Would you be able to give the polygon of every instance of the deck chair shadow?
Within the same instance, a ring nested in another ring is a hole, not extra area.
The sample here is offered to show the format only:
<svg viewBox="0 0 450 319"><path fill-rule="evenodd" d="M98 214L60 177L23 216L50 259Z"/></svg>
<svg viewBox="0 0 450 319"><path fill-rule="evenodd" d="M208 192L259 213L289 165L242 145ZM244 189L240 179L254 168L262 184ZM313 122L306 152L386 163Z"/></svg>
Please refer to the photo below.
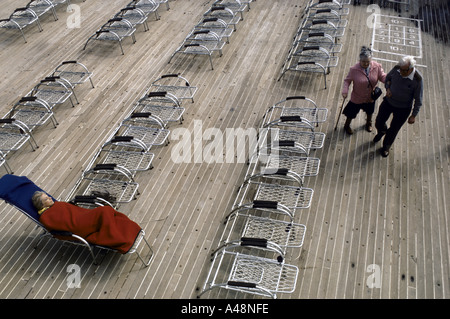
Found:
<svg viewBox="0 0 450 319"><path fill-rule="evenodd" d="M39 215L31 200L33 194L37 191L41 191L46 192L25 176L18 176L10 174L5 174L0 179L0 198L17 209L33 221L39 229L43 231L39 237L38 244L45 237L52 237L58 240L69 243L86 247L93 259L94 264L97 266L98 262L93 250L97 248L103 251L116 251L114 249L107 247L91 244L79 235L68 232L62 232L48 231L45 227L39 220ZM145 266L149 266L153 257L153 250L145 237L145 233L142 229L136 238L134 244L125 255L136 253ZM89 203L94 206L99 206L107 203L103 200L92 196L84 197L80 196L74 200L74 204ZM138 249L141 244L147 246L149 251L145 261ZM83 207L88 205L79 205Z"/></svg>

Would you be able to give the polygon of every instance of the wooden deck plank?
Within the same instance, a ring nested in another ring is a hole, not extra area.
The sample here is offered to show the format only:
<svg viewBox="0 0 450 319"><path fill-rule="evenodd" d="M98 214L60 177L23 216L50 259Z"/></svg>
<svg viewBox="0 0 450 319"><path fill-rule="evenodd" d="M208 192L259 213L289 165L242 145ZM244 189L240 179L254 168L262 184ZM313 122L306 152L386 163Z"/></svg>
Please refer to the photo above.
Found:
<svg viewBox="0 0 450 319"><path fill-rule="evenodd" d="M42 20L43 32L34 27L24 30L28 43L13 32L0 33L0 69L4 75L0 80L0 111L5 114L14 103L63 60L77 59L93 71L94 89L87 83L75 89L80 102L73 109L68 102L55 108L55 115L60 123L56 129L49 124L38 129L34 135L40 147L34 152L27 146L7 158L15 173L27 176L58 198L65 199L100 146L132 108L133 104L148 88L151 82L164 73L180 73L199 89L194 102L183 101L186 111L183 123L169 125L173 134L185 129L193 136L194 128L201 128L200 134L213 127L224 134L229 128L258 128L266 108L288 96L305 95L328 109L328 119L317 128L326 134L325 147L310 154L321 159L319 176L306 179L306 186L315 189L311 208L300 211L295 221L308 226L303 248L290 250L286 262L299 266L299 279L294 293L279 295L283 299L314 298L428 298L445 299L449 297L449 225L448 221L449 159L448 153L450 92L447 84L450 77L446 72L436 72L448 64L448 45L426 33L422 34L424 53L421 70L425 79L424 104L415 125L404 125L388 158L381 158L372 142L374 134L363 131L364 117L361 113L354 122L355 135L349 136L342 130L343 118L334 131L342 100L340 93L342 81L350 66L356 62L360 46L370 39L372 30L366 27L367 11L365 6L350 6L349 25L341 41L344 45L339 64L327 77L327 89L324 89L322 75L288 72L277 82L282 66L307 1L255 1L223 50L223 56L213 55L213 71L206 56L175 56L168 65L169 58L212 1L172 0L170 10L160 9L161 20L149 19L150 31L136 30L136 44L124 40L124 56L116 44L91 43L84 52L82 46L90 35L129 0L73 1L82 11L82 28L70 29L64 25L70 14L63 5L57 8L58 22L50 14ZM38 249L33 249L34 225L10 206L0 203L0 297L33 299L132 299L136 298L165 299L195 298L206 277L210 264L210 253L217 245L223 230L223 218L229 211L238 187L243 181L247 166L234 157L232 163L207 163L202 157L175 164L172 153L180 142L172 139L170 145L152 149L155 154L154 169L135 175L141 190L137 199L119 208L144 228L155 251L153 262L148 268L142 267L136 255L106 254L100 266L94 266L89 254L80 247L66 246L52 240L43 240ZM69 264L81 266L81 288L67 288ZM214 290L204 298L259 298L252 295L229 291ZM381 273L381 287L367 287L371 264ZM1 8L1 17L15 8L18 2L10 1ZM382 9L383 14L398 15L393 9ZM382 62L386 72L395 64ZM201 141L204 148L209 141Z"/></svg>

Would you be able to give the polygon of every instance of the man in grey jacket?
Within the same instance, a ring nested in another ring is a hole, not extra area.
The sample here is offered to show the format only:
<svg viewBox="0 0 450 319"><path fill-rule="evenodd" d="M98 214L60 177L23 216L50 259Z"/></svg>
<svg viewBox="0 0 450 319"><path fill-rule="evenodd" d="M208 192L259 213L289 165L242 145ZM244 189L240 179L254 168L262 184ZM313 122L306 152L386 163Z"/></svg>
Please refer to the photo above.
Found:
<svg viewBox="0 0 450 319"><path fill-rule="evenodd" d="M377 134L374 139L375 143L381 140L384 134L383 145L381 149L381 156L388 157L390 148L403 124L407 121L409 124L413 124L418 113L422 105L423 93L423 83L422 76L415 67L415 61L410 55L402 58L399 62L388 74L385 81L386 95L380 106L375 123ZM388 129L386 123L391 114L394 115Z"/></svg>

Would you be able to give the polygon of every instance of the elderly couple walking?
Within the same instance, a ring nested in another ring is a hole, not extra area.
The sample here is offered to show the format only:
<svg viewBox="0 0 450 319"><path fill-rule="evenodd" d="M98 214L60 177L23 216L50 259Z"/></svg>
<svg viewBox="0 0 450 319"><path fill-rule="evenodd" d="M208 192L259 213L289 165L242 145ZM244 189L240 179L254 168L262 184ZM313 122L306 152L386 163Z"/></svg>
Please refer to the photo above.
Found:
<svg viewBox="0 0 450 319"><path fill-rule="evenodd" d="M386 94L380 106L375 122L375 126L377 133L373 141L377 142L384 138L380 152L383 157L388 157L390 149L398 133L403 125L407 120L410 125L414 123L417 116L422 105L423 89L423 83L421 75L415 66L416 61L410 56L402 57L398 63L387 75L380 64L372 60L372 53L370 49L363 46L361 49L358 63L351 67L343 83L342 94L344 101L347 97L350 85L353 84L351 96L349 101L342 112L346 117L344 128L345 132L351 135L353 131L350 126L351 122L362 109L367 114L365 129L369 132L373 132L372 119L375 109L375 102L372 93L377 86L378 82L384 83ZM392 114L392 118L389 128L386 123Z"/></svg>

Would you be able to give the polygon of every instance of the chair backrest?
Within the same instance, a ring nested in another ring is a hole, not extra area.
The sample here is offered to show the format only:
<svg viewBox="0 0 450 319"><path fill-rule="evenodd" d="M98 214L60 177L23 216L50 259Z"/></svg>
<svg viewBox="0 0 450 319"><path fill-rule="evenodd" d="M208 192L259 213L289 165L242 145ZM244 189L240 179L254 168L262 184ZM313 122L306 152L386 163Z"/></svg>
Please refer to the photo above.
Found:
<svg viewBox="0 0 450 319"><path fill-rule="evenodd" d="M36 223L39 219L39 215L31 200L33 194L37 191L44 191L36 185L30 180L25 176L18 176L10 174L6 174L0 178L0 197L10 204L14 206L36 221Z"/></svg>

